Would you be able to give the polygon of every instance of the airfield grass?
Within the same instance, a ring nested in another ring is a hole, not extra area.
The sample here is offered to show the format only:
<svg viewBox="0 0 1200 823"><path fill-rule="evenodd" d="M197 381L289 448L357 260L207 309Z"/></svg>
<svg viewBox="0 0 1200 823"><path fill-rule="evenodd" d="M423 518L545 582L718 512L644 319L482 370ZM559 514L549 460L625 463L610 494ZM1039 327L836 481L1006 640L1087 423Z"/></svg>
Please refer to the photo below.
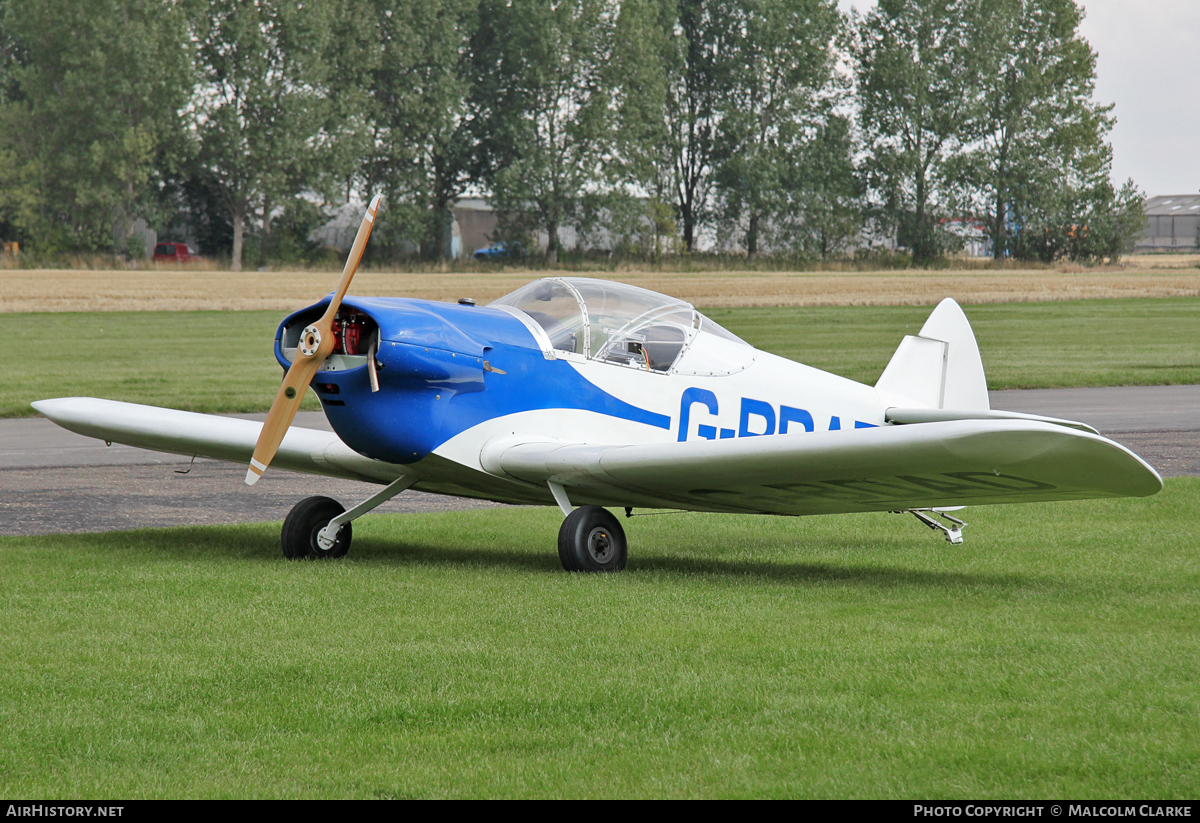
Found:
<svg viewBox="0 0 1200 823"><path fill-rule="evenodd" d="M281 373L272 356L272 342L281 314L274 312L140 312L0 314L0 328L9 344L4 380L0 382L0 417L31 416L30 401L51 397L85 395L207 412L264 412L277 389ZM965 307L979 341L990 389L1200 383L1200 298L1106 299L1036 303L989 303ZM931 310L926 306L820 306L816 307L716 308L706 313L757 347L866 383L875 382L904 334L916 334ZM319 407L310 392L305 408Z"/></svg>
<svg viewBox="0 0 1200 823"><path fill-rule="evenodd" d="M278 554L278 524L1 538L0 794L12 797L639 797L1190 798L1200 793L1200 556L1200 479L1184 478L1153 498L972 508L964 546L950 546L910 517L876 514L801 519L691 514L626 519L632 550L628 570L618 575L564 574L553 549L559 516L549 509L514 508L369 518L355 523L355 544L343 562L286 562Z"/></svg>
<svg viewBox="0 0 1200 823"><path fill-rule="evenodd" d="M284 315L276 312L151 312L127 312L0 314L0 328L13 344L4 381L0 381L0 417L30 416L36 414L29 405L33 400L66 396L91 396L209 413L228 412L266 412L278 388L282 373L273 355L274 335ZM301 408L317 411L319 404L310 390Z"/></svg>
<svg viewBox="0 0 1200 823"><path fill-rule="evenodd" d="M1111 299L1018 303L992 303L963 306L977 338L990 389L1049 388L1200 383L1200 298L1166 298L1158 299ZM927 306L851 306L845 307L748 308L712 309L707 314L757 347L865 383L874 385L904 334L917 334L931 311Z"/></svg>

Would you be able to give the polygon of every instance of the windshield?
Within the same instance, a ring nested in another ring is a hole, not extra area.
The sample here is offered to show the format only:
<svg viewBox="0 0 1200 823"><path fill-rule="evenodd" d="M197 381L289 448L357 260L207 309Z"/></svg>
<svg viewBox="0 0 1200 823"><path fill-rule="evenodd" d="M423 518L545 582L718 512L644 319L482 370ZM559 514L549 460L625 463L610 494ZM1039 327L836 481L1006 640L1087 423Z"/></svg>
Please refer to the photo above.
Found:
<svg viewBox="0 0 1200 823"><path fill-rule="evenodd" d="M702 330L741 343L740 339L701 315L687 302L634 286L589 278L552 278L536 281L496 300L494 304L508 305L523 311L545 330L556 350L583 354L593 359L659 372L668 371L695 334Z"/></svg>
<svg viewBox="0 0 1200 823"><path fill-rule="evenodd" d="M581 304L575 292L559 279L545 279L533 282L493 302L493 304L509 305L521 310L541 326L548 336L555 350L584 354L584 317Z"/></svg>

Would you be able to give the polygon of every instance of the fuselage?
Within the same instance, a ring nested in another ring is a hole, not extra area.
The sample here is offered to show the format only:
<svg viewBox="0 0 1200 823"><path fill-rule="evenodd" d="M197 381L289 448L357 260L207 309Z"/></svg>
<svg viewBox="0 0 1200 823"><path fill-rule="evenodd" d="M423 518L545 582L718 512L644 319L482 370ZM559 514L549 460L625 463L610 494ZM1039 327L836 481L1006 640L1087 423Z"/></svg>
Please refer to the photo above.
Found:
<svg viewBox="0 0 1200 823"><path fill-rule="evenodd" d="M677 301L658 310L652 307L620 328L601 305L589 314L585 284L603 281L547 281L580 285L582 320L570 334L537 311L528 312L507 303L478 306L399 298L345 298L343 309L372 341L379 390L373 392L366 354L339 354L329 359L312 383L331 425L345 443L365 456L410 467L428 479L427 488L503 498L512 481L491 476L480 460L484 445L498 437L521 437L586 444L623 445L790 435L884 425L884 405L874 388L755 349L696 313L690 322ZM285 319L274 342L277 360L286 368L300 328L328 304L325 300ZM515 502L545 498L541 489L507 496ZM368 339L359 339L355 349L367 352Z"/></svg>

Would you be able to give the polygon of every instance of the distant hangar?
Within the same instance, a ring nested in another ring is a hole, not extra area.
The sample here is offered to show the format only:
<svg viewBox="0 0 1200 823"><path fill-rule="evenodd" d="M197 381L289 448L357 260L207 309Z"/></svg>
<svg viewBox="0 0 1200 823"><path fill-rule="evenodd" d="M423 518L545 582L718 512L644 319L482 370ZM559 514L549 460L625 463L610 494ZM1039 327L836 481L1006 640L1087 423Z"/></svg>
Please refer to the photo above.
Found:
<svg viewBox="0 0 1200 823"><path fill-rule="evenodd" d="M1144 211L1147 218L1147 228L1136 241L1135 252L1196 250L1200 243L1200 194L1185 195L1164 195L1147 198L1144 204Z"/></svg>

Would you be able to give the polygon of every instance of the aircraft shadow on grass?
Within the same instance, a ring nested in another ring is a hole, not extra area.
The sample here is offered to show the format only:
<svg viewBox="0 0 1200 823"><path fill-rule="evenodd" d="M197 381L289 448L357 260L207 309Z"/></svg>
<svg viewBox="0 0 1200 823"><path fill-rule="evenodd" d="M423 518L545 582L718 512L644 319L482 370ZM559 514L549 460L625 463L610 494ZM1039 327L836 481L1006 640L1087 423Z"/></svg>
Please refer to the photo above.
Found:
<svg viewBox="0 0 1200 823"><path fill-rule="evenodd" d="M798 560L791 562L768 562L749 559L730 560L682 555L642 557L631 571L640 574L668 573L738 581L769 582L801 586L834 582L859 585L870 589L909 587L963 589L983 586L1010 592L1051 582L1042 576L918 570L896 566L860 566ZM100 534L55 536L63 547L86 541L88 545L106 548L132 549L158 560L268 561L277 556L279 538L264 531L247 534L245 525L158 528ZM432 543L400 543L372 536L360 540L355 565L366 567L389 567L401 570L407 567L476 568L541 573L557 570L557 564L547 555L509 551L496 548L449 547ZM843 540L821 542L822 547L841 546L848 551L861 550L859 545Z"/></svg>

